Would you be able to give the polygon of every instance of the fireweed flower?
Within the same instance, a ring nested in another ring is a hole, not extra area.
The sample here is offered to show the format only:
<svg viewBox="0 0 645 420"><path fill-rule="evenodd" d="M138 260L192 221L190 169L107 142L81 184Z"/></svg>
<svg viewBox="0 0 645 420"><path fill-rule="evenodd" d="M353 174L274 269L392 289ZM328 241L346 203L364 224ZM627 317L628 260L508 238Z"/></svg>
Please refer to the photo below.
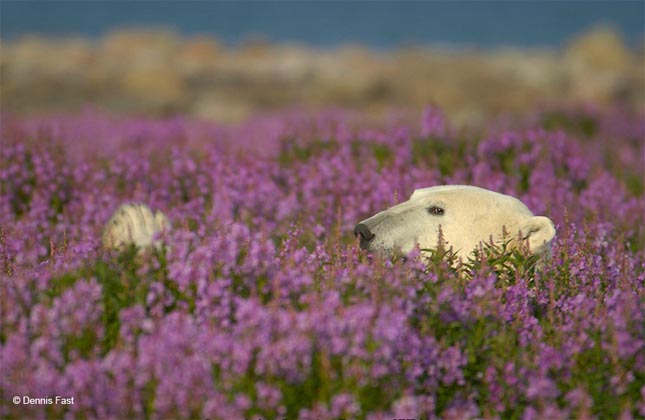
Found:
<svg viewBox="0 0 645 420"><path fill-rule="evenodd" d="M620 109L556 109L540 112L512 130L492 122L479 133L453 131L437 108L426 109L417 128L392 120L376 125L360 114L336 110L312 114L300 111L253 118L239 126L227 127L179 119L157 121L96 115L20 118L3 116L0 143L0 361L0 417L177 418L299 417L542 418L643 416L645 353L643 294L645 226L643 119ZM356 221L408 197L415 188L445 183L475 184L519 197L534 212L548 214L558 227L551 258L537 271L516 256L500 255L473 268L420 259L419 251L394 262L358 251L350 230ZM99 248L100 231L116 206L138 200L166 212L174 227L165 239L171 246L136 257L132 250L109 252ZM9 397L74 396L74 406L13 405Z"/></svg>
<svg viewBox="0 0 645 420"><path fill-rule="evenodd" d="M433 136L442 137L446 135L446 125L445 118L442 112L439 108L433 107L427 107L423 112L421 126L421 136L426 137Z"/></svg>

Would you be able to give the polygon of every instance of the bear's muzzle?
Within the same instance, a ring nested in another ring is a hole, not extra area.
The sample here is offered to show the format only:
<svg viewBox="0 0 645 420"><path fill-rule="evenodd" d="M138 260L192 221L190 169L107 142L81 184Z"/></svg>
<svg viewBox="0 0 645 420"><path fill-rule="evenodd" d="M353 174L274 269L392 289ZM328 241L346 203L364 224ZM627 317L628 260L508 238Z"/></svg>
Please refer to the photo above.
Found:
<svg viewBox="0 0 645 420"><path fill-rule="evenodd" d="M360 237L360 248L365 250L369 248L369 243L377 236L373 233L371 231L367 225L363 223L358 223L354 229L354 233L355 237Z"/></svg>

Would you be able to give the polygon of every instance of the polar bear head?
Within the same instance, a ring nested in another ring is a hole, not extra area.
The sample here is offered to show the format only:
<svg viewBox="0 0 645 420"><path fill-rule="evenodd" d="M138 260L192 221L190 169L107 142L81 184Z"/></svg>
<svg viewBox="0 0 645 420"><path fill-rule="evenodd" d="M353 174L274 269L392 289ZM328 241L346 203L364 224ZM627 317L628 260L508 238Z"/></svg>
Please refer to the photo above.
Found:
<svg viewBox="0 0 645 420"><path fill-rule="evenodd" d="M462 257L467 257L481 242L500 241L505 233L509 239L522 239L527 240L531 254L542 254L550 251L550 243L556 233L553 224L547 217L533 215L529 209L520 201L513 197L473 186L452 185L416 189L409 200L396 205L358 223L354 230L355 236L360 237L360 248L388 255L406 255L418 245L421 249L435 249L438 243L440 230L448 247Z"/></svg>
<svg viewBox="0 0 645 420"><path fill-rule="evenodd" d="M129 245L134 245L140 249L144 249L152 245L159 248L163 243L154 237L170 229L170 223L167 217L160 211L153 213L149 207L140 203L127 203L122 205L117 209L104 228L103 237L103 245L105 249L121 249Z"/></svg>

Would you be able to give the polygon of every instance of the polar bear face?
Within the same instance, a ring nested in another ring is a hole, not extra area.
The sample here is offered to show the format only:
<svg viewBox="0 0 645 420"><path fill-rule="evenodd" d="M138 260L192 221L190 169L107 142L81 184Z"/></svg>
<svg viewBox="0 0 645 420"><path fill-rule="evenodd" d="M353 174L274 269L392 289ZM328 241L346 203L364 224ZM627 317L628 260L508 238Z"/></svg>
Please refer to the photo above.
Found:
<svg viewBox="0 0 645 420"><path fill-rule="evenodd" d="M527 240L531 253L538 254L548 252L550 242L556 233L552 222L547 217L536 216L520 201L513 197L473 186L452 185L432 187L415 190L409 200L382 211L356 225L354 233L360 240L360 248L390 255L405 255L413 250L417 245L422 249L435 249L438 243L440 228L447 246L464 258L468 256L481 242L498 241L502 239L505 231L510 239L521 238Z"/></svg>

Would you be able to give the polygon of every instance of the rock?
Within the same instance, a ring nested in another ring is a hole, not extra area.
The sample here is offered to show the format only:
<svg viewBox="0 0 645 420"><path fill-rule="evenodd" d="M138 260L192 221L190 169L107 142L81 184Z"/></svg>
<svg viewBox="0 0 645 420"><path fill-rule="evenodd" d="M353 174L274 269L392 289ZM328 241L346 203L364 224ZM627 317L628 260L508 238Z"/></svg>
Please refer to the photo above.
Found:
<svg viewBox="0 0 645 420"><path fill-rule="evenodd" d="M482 121L501 114L519 114L543 103L596 101L600 104L617 102L638 107L645 103L645 75L643 71L643 51L635 52L625 46L619 34L611 29L603 28L578 36L569 43L564 51L515 49L483 51L435 49L416 46L390 51L373 51L357 44L322 50L294 44L273 44L263 38L253 38L234 48L226 48L212 37L183 38L168 29L129 29L110 33L97 41L33 37L2 43L0 57L1 87L0 106L15 112L75 111L86 104L122 113L127 112L155 116L176 113L222 121L239 121L252 113L299 106L314 108L344 107L378 113L394 108L419 109L429 104L440 106L451 120L463 123Z"/></svg>
<svg viewBox="0 0 645 420"><path fill-rule="evenodd" d="M608 27L601 27L579 36L572 40L564 53L564 66L566 70L572 95L583 100L597 101L602 103L606 103L611 100L629 85L634 84L628 79L632 78L630 69L634 67L632 54L623 42L619 34L614 30Z"/></svg>
<svg viewBox="0 0 645 420"><path fill-rule="evenodd" d="M8 47L4 63L7 67L8 74L6 76L12 80L17 82L39 78L55 79L60 81L82 78L82 73L92 62L93 55L89 41L80 39L72 39L60 41L51 41L36 37L22 38L15 44Z"/></svg>
<svg viewBox="0 0 645 420"><path fill-rule="evenodd" d="M171 30L139 30L131 29L110 33L103 39L99 53L102 60L102 65L114 67L118 69L125 68L152 69L173 66L176 57L177 49L181 41Z"/></svg>
<svg viewBox="0 0 645 420"><path fill-rule="evenodd" d="M182 78L175 72L169 69L158 68L150 69L136 69L127 70L122 74L121 81L121 87L125 95L135 101L143 108L151 108L156 111L163 112L178 110L184 105L186 92L184 86Z"/></svg>
<svg viewBox="0 0 645 420"><path fill-rule="evenodd" d="M565 51L565 56L566 60L576 62L583 66L593 68L598 70L619 71L624 69L631 64L631 58L632 54L626 46L619 33L610 27L599 27L576 37L569 44Z"/></svg>
<svg viewBox="0 0 645 420"><path fill-rule="evenodd" d="M223 97L216 94L207 94L198 97L191 108L191 114L198 118L207 120L233 123L240 122L247 118L251 115L252 109L247 101L231 100L231 97Z"/></svg>
<svg viewBox="0 0 645 420"><path fill-rule="evenodd" d="M175 66L178 72L185 78L196 78L208 76L215 68L217 60L222 54L222 47L215 39L204 36L188 40L182 45L179 48L175 62Z"/></svg>

